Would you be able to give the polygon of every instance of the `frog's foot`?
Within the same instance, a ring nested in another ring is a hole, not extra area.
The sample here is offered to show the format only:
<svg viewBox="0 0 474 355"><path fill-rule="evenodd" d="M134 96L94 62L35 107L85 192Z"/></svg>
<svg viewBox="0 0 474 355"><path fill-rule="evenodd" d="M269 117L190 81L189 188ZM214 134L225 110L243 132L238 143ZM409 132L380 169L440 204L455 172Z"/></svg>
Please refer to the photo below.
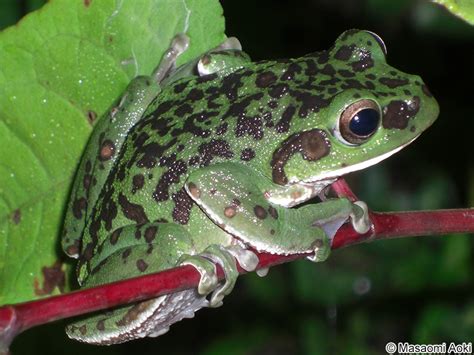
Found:
<svg viewBox="0 0 474 355"><path fill-rule="evenodd" d="M237 246L233 246L226 248L219 245L212 245L207 248L201 254L192 256L184 255L178 265L191 265L200 273L201 277L197 290L200 295L206 295L212 292L209 302L209 307L218 307L222 305L224 296L228 295L232 290L239 274L237 269L236 260L238 261L242 268L248 271L254 271L258 263L258 259L256 255L250 251ZM222 268L225 274L225 281L222 285L218 286L215 264L219 264Z"/></svg>
<svg viewBox="0 0 474 355"><path fill-rule="evenodd" d="M159 65L155 70L152 76L156 82L160 83L174 67L177 59L182 53L186 51L189 45L189 37L182 33L178 34L174 37L170 46L164 54L162 59Z"/></svg>
<svg viewBox="0 0 474 355"><path fill-rule="evenodd" d="M99 247L99 251L83 264L83 278L81 278L84 287L90 287L127 278L165 270L176 266L182 253L194 254L195 252L190 234L180 225L172 223L163 223L153 222L139 225L128 225L115 230L110 235ZM165 333L171 325L185 318L191 318L197 310L208 306L208 301L195 288L177 292L145 301L113 309L112 311L91 316L85 317L66 327L67 334L72 338L84 342L105 345L119 343L146 336L156 336ZM213 263L209 269L213 269Z"/></svg>
<svg viewBox="0 0 474 355"><path fill-rule="evenodd" d="M355 201L353 204L353 209L350 215L351 223L355 231L360 234L364 234L368 232L372 227L372 223L369 218L368 207L366 203L362 201Z"/></svg>

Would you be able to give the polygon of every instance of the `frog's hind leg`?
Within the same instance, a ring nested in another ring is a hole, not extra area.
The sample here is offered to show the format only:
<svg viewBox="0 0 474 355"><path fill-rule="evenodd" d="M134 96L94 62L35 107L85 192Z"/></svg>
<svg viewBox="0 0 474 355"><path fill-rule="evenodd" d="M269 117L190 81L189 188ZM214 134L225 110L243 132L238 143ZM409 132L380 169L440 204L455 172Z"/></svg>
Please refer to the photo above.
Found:
<svg viewBox="0 0 474 355"><path fill-rule="evenodd" d="M161 335L167 332L171 324L176 322L185 318L192 318L195 311L207 305L204 297L197 297L197 292L194 290L187 290L176 293L172 296L168 295L137 303L132 306L129 305L114 309L109 312L99 314L71 324L66 327L66 332L70 338L86 343L98 345L109 345L123 343L131 340L148 336L152 337ZM179 305L186 305L186 309L179 309ZM174 317L175 313L179 315Z"/></svg>
<svg viewBox="0 0 474 355"><path fill-rule="evenodd" d="M86 224L86 220L96 202L108 176L118 157L129 131L139 120L151 101L160 92L161 88L147 77L140 76L132 80L121 97L97 122L87 144L78 167L70 197L63 229L62 243L63 249L67 255L77 258L79 251L82 234Z"/></svg>
<svg viewBox="0 0 474 355"><path fill-rule="evenodd" d="M77 259L79 250L82 233L86 223L86 219L96 202L108 175L118 156L128 132L140 119L150 103L161 91L160 83L163 78L175 65L176 59L187 49L189 40L186 35L177 35L173 41L170 47L165 53L159 65L151 78L147 76L140 76L133 79L126 88L123 94L101 118L96 122L77 171L68 206L63 229L62 246L65 253Z"/></svg>
<svg viewBox="0 0 474 355"><path fill-rule="evenodd" d="M191 318L198 309L209 306L214 307L222 305L222 298L232 290L238 275L236 264L236 259L247 270L254 270L259 259L251 252L234 247L225 248L215 245L210 246L200 254L195 252L190 234L181 226L171 223L150 223L142 225L122 227L113 232L103 243L96 254L88 261L83 263L81 268L89 267L90 271L83 285L89 287L164 270L180 265L193 265L201 275L198 288L186 290L115 309L110 312L89 317L67 326L66 331L70 338L93 344L113 344L147 336L157 336L166 332L170 326L184 318ZM222 286L218 286L215 263L220 263L226 275L226 279ZM205 296L214 291L209 303Z"/></svg>
<svg viewBox="0 0 474 355"><path fill-rule="evenodd" d="M195 254L190 235L185 229L178 225L171 223L150 223L138 226L132 225L115 230L104 242L99 248L97 253L88 262L90 269L89 274L82 286L89 287L164 270L176 266L183 253ZM170 325L184 318L191 318L197 310L208 305L205 295L200 295L196 289L190 289L130 305L124 306L80 320L66 327L66 331L69 337L83 342L102 345L120 343L133 339L148 336L155 336L165 333ZM210 261L203 266L210 273L214 272L214 265ZM210 288L217 286L217 278L214 283Z"/></svg>

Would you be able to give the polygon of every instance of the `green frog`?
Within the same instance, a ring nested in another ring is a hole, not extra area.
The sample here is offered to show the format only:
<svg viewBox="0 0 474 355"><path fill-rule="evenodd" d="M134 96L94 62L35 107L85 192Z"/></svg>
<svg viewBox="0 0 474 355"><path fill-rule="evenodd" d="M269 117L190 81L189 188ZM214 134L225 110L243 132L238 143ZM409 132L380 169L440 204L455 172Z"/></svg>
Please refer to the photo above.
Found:
<svg viewBox="0 0 474 355"><path fill-rule="evenodd" d="M118 308L86 318L66 327L71 338L94 344L114 344L146 336L157 336L166 332L171 324L194 315L199 308L220 306L225 295L230 293L238 277L237 263L246 271L254 271L259 263L255 251L283 255L311 253L309 259L316 262L326 260L330 251L333 237L344 223L350 223L358 233L366 233L371 227L366 205L361 201L352 202L345 198L328 198L325 188L345 174L376 164L409 144L434 122L439 112L437 103L420 77L404 73L386 64L386 48L380 37L370 31L350 30L343 33L329 50L309 54L300 58L252 62L236 38L229 38L222 45L179 67L175 65L177 57L188 48L189 38L182 34L176 36L152 75L134 78L118 102L96 123L76 175L66 216L62 245L68 255L78 259L77 275L81 287L89 287L185 265L192 265L201 275L199 287ZM224 282L218 282L215 265L221 265L226 275ZM321 201L311 203L317 195Z"/></svg>

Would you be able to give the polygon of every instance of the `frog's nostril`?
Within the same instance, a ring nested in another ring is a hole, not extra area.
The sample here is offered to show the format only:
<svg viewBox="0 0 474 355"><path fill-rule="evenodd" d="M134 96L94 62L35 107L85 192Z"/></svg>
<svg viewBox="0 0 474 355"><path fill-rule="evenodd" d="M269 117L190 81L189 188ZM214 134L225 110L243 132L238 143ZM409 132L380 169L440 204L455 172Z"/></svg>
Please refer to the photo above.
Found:
<svg viewBox="0 0 474 355"><path fill-rule="evenodd" d="M409 110L410 110L416 113L418 112L420 105L420 99L418 96L414 96L412 99L407 101Z"/></svg>

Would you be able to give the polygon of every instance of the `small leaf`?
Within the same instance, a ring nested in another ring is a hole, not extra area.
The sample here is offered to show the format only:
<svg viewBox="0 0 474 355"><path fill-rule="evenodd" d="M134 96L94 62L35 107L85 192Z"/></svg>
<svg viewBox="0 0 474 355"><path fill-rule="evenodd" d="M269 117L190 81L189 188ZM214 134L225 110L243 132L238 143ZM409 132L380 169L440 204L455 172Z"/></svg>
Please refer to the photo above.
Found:
<svg viewBox="0 0 474 355"><path fill-rule="evenodd" d="M472 25L474 25L474 2L471 0L431 0L434 2L439 4L443 6L455 15L461 18Z"/></svg>
<svg viewBox="0 0 474 355"><path fill-rule="evenodd" d="M64 209L76 165L92 128L90 121L102 114L120 94L131 79L138 75L151 73L175 34L186 31L191 40L191 47L180 59L181 63L219 44L224 39L222 10L217 0L55 0L23 19L17 26L9 28L0 35L0 304L18 302L36 298L59 288L50 286L61 279L58 270L62 270L58 239L60 235ZM44 275L51 275L53 269L53 281Z"/></svg>

